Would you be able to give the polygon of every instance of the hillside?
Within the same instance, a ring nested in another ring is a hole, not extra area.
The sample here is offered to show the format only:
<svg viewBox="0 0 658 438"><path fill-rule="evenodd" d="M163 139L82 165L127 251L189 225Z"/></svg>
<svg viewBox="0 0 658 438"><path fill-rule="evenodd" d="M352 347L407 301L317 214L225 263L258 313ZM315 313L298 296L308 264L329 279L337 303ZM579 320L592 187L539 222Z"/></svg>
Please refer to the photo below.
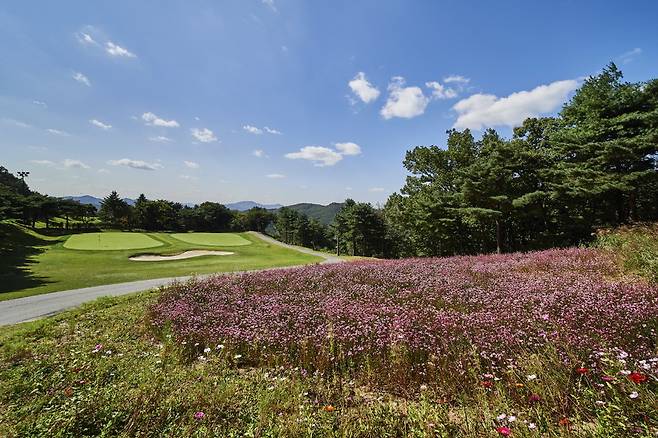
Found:
<svg viewBox="0 0 658 438"><path fill-rule="evenodd" d="M240 201L238 202L225 204L226 207L232 210L241 211L246 211L256 207L268 209L272 210L273 209L277 209L283 206L280 204L263 204L253 201Z"/></svg>
<svg viewBox="0 0 658 438"><path fill-rule="evenodd" d="M79 196L65 196L61 198L64 199L76 201L82 204L93 205L97 210L100 209L102 199L89 195L81 195ZM123 198L123 202L124 201L131 206L135 204L135 200L130 198Z"/></svg>
<svg viewBox="0 0 658 438"><path fill-rule="evenodd" d="M327 205L323 205L310 203L300 203L287 206L289 208L298 212L306 215L310 218L316 219L326 225L330 224L341 209L344 203L338 203L334 202Z"/></svg>

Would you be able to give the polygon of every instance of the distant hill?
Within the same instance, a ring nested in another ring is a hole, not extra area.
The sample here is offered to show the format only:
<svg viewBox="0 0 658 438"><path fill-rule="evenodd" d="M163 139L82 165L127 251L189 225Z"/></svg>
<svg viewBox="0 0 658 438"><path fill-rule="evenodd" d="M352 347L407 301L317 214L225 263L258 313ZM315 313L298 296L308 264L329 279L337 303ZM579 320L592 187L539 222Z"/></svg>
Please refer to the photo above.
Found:
<svg viewBox="0 0 658 438"><path fill-rule="evenodd" d="M282 204L261 204L254 201L241 201L239 202L225 204L226 207L232 210L245 211L250 209L256 207L264 208L270 210L282 208Z"/></svg>
<svg viewBox="0 0 658 438"><path fill-rule="evenodd" d="M65 199L77 201L82 204L93 205L97 210L100 209L102 199L89 195L83 195L79 196L65 196L61 199ZM126 203L130 205L134 205L136 201L130 198L122 198Z"/></svg>
<svg viewBox="0 0 658 438"><path fill-rule="evenodd" d="M334 219L336 215L341 209L343 207L343 203L338 203L334 202L327 205L308 203L300 203L287 206L289 208L298 212L306 215L310 218L316 219L326 225L330 224Z"/></svg>

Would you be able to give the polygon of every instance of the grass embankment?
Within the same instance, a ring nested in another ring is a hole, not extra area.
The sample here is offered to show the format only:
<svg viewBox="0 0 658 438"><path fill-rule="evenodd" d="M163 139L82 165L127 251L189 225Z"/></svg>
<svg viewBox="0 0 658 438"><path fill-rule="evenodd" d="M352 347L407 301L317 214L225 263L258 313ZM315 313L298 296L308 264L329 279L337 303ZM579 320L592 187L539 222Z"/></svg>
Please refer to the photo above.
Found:
<svg viewBox="0 0 658 438"><path fill-rule="evenodd" d="M230 234L227 249L236 254L224 257L205 256L183 260L158 262L130 262L129 257L139 254L175 254L194 249L224 249L216 243L227 244L214 239L209 245L185 242L166 233L122 233L118 239L113 239L115 244L130 244L135 239L146 240L142 244L159 245L151 248L116 250L77 250L65 248L69 236L48 237L26 228L8 223L0 223L0 300L84 287L147 279L257 269L280 266L298 265L318 262L323 259L267 243L248 233ZM72 239L82 239L81 243L88 243L91 248L98 244L97 235L93 233L89 235L73 235ZM231 246L247 240L247 245ZM105 232L101 242L105 241Z"/></svg>
<svg viewBox="0 0 658 438"><path fill-rule="evenodd" d="M646 224L613 230L605 230L600 232L597 239L597 246L611 250L616 254L621 265L626 272L644 277L655 283L658 283L658 224Z"/></svg>
<svg viewBox="0 0 658 438"><path fill-rule="evenodd" d="M437 267L425 261L424 275L417 275L415 262L360 262L347 266L308 268L283 277L270 273L249 275L244 282L195 283L163 293L153 292L102 300L48 319L0 329L0 436L147 436L160 437L251 436L255 437L306 436L399 437L403 436L526 437L553 436L586 437L652 437L658 432L656 361L639 362L633 352L581 357L582 351L606 339L656 355L656 320L639 320L655 313L655 301L636 302L639 298L658 291L642 280L623 278L606 257L582 249L522 255L437 259ZM432 357L403 348L407 339L432 348L447 348L445 356ZM434 329L418 326L438 311L450 316ZM336 317L325 345L321 333L311 330ZM432 333L455 336L458 347ZM225 292L225 302L208 287ZM368 334L357 344L349 341L360 334ZM283 322L296 322L307 334ZM308 335L311 342L303 345L297 339ZM262 325L266 318L281 324ZM212 318L214 307L222 319ZM472 316L480 324L468 325ZM479 355L485 347L489 357ZM542 334L541 327L554 329ZM174 323L162 325L170 317Z"/></svg>

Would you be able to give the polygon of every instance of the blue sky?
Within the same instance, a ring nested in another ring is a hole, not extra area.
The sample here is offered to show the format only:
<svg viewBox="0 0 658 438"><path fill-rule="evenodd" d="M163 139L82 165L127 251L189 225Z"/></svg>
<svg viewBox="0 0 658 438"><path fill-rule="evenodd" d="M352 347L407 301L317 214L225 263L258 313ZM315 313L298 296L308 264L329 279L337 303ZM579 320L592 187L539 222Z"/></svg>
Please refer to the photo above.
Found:
<svg viewBox="0 0 658 438"><path fill-rule="evenodd" d="M186 202L251 200L283 203L340 201L348 197L380 204L403 184L406 173L401 165L406 150L416 145L445 144L446 129L470 127L477 136L485 127L495 127L505 135L526 116L555 113L584 77L596 73L611 60L617 62L631 82L655 77L658 70L658 2L638 1L631 5L609 1L501 1L308 1L298 0L43 2L25 1L0 4L0 163L12 171L30 170L30 187L52 195L87 194L102 196L114 189L131 198L143 192L151 199L164 198Z"/></svg>

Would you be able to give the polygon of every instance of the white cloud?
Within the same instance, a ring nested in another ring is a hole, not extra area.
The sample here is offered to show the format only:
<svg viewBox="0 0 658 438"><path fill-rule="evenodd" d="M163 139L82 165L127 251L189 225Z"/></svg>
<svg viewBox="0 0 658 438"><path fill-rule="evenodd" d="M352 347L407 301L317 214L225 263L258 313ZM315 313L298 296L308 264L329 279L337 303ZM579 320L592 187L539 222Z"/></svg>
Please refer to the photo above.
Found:
<svg viewBox="0 0 658 438"><path fill-rule="evenodd" d="M108 174L111 172L108 170L103 168L99 168L101 169L98 169L98 173Z"/></svg>
<svg viewBox="0 0 658 438"><path fill-rule="evenodd" d="M405 78L399 77L393 77L388 87L389 95L386 103L380 112L384 119L390 119L394 117L407 118L412 118L423 114L431 98L426 97L421 89L415 86L405 87Z"/></svg>
<svg viewBox="0 0 658 438"><path fill-rule="evenodd" d="M121 57L136 58L136 55L128 50L116 44L111 41L107 41L105 47L106 52L112 56Z"/></svg>
<svg viewBox="0 0 658 438"><path fill-rule="evenodd" d="M79 72L77 72L73 74L72 78L80 83L81 83L89 87L91 86L91 83L89 79L83 74Z"/></svg>
<svg viewBox="0 0 658 438"><path fill-rule="evenodd" d="M369 192L384 192L385 190L384 188L380 187L373 187L368 189Z"/></svg>
<svg viewBox="0 0 658 438"><path fill-rule="evenodd" d="M623 63L626 64L632 61L637 57L643 53L641 52L643 52L641 48L636 48L624 53L617 58Z"/></svg>
<svg viewBox="0 0 658 438"><path fill-rule="evenodd" d="M191 129L192 136L196 138L199 142L206 143L214 142L218 140L217 138L211 130L207 128L200 129L196 128Z"/></svg>
<svg viewBox="0 0 658 438"><path fill-rule="evenodd" d="M165 143L172 142L174 141L170 138L165 136L153 136L155 137L150 137L149 140L154 142Z"/></svg>
<svg viewBox="0 0 658 438"><path fill-rule="evenodd" d="M274 173L272 174L267 174L266 177L272 179L281 179L286 178L286 175Z"/></svg>
<svg viewBox="0 0 658 438"><path fill-rule="evenodd" d="M485 127L506 126L512 127L520 125L527 118L537 116L555 111L579 85L577 80L563 80L539 86L529 91L516 92L502 98L489 94L475 94L456 103L452 108L457 112L458 116L453 126L457 129L481 129Z"/></svg>
<svg viewBox="0 0 658 438"><path fill-rule="evenodd" d="M267 133L277 135L282 135L282 132L278 131L277 129L271 128L267 126L266 126L263 128Z"/></svg>
<svg viewBox="0 0 658 438"><path fill-rule="evenodd" d="M184 174L179 175L180 178L186 180L194 181L198 180L198 177Z"/></svg>
<svg viewBox="0 0 658 438"><path fill-rule="evenodd" d="M67 168L75 168L88 169L91 167L79 160L71 159L67 158L62 161L62 165Z"/></svg>
<svg viewBox="0 0 658 438"><path fill-rule="evenodd" d="M52 134L62 136L70 136L70 134L64 131L51 128L47 128L46 131Z"/></svg>
<svg viewBox="0 0 658 438"><path fill-rule="evenodd" d="M265 154L263 150L261 149L257 149L252 152L252 155L258 158L261 158L265 157Z"/></svg>
<svg viewBox="0 0 658 438"><path fill-rule="evenodd" d="M145 121L147 125L153 126L166 127L180 127L179 123L175 120L165 120L157 116L151 112L146 112L140 117Z"/></svg>
<svg viewBox="0 0 658 438"><path fill-rule="evenodd" d="M30 164L31 163L39 165L48 166L50 167L55 165L56 164L52 161L48 160L30 160Z"/></svg>
<svg viewBox="0 0 658 438"><path fill-rule="evenodd" d="M5 123L16 126L22 128L29 128L32 126L22 121L21 121L9 118L4 118L1 120Z"/></svg>
<svg viewBox="0 0 658 438"><path fill-rule="evenodd" d="M345 142L343 143L335 143L335 150L322 146L307 146L303 147L298 151L285 154L285 157L289 159L301 159L313 162L315 166L319 167L332 166L342 160L344 156L352 156L361 154L361 149L358 144L351 142Z"/></svg>
<svg viewBox="0 0 658 438"><path fill-rule="evenodd" d="M302 159L312 161L316 167L332 166L342 160L343 156L339 153L326 147L320 146L305 146L300 149L300 151L285 154L285 157L291 159Z"/></svg>
<svg viewBox="0 0 658 438"><path fill-rule="evenodd" d="M278 12L274 0L262 0L262 3L270 8L272 11L277 12Z"/></svg>
<svg viewBox="0 0 658 438"><path fill-rule="evenodd" d="M192 161L184 161L185 166L191 169L197 169L201 166L197 163Z"/></svg>
<svg viewBox="0 0 658 438"><path fill-rule="evenodd" d="M241 128L246 131L252 134L259 135L263 133L263 130L258 128L254 126L249 125L245 125Z"/></svg>
<svg viewBox="0 0 658 438"><path fill-rule="evenodd" d="M91 119L89 122L93 125L99 128L104 130L108 130L112 128L112 125L106 124L96 119Z"/></svg>
<svg viewBox="0 0 658 438"><path fill-rule="evenodd" d="M116 160L111 160L106 163L115 166L123 166L130 167L136 169L143 170L147 170L151 171L163 168L162 164L156 163L148 163L144 161L138 160L134 160L126 158Z"/></svg>
<svg viewBox="0 0 658 438"><path fill-rule="evenodd" d="M459 75L449 75L451 76L444 77L443 81L446 83L452 83L461 84L462 86L468 84L470 81L470 79Z"/></svg>
<svg viewBox="0 0 658 438"><path fill-rule="evenodd" d="M77 39L81 44L86 45L96 45L98 44L93 38L90 34L83 32L77 32L75 35Z"/></svg>
<svg viewBox="0 0 658 438"><path fill-rule="evenodd" d="M358 155L361 153L361 149L359 145L355 143L351 142L346 142L344 143L336 143L335 146L338 151L343 155Z"/></svg>
<svg viewBox="0 0 658 438"><path fill-rule="evenodd" d="M432 97L436 99L449 99L457 97L458 92L452 88L446 87L438 82L434 81L426 82L426 86L432 90Z"/></svg>
<svg viewBox="0 0 658 438"><path fill-rule="evenodd" d="M348 85L354 94L359 97L362 102L367 103L371 102L377 99L380 95L380 91L369 82L366 77L364 72L358 72L356 76L352 80L348 82Z"/></svg>
<svg viewBox="0 0 658 438"><path fill-rule="evenodd" d="M47 104L45 102L37 100L33 100L33 104L43 107L43 108L47 108Z"/></svg>

